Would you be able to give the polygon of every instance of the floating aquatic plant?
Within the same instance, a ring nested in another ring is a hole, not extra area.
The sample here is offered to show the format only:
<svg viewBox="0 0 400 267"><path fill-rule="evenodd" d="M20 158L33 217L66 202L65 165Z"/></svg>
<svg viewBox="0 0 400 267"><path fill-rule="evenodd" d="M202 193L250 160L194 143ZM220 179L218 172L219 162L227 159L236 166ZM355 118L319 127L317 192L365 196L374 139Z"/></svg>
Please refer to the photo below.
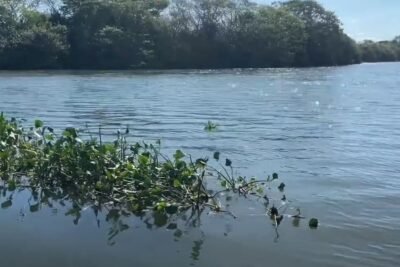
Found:
<svg viewBox="0 0 400 267"><path fill-rule="evenodd" d="M230 193L245 197L253 196L264 200L266 208L272 199L265 191L271 189L270 184L279 177L275 172L265 180L234 175L232 160L226 158L221 162L221 155L218 151L213 154L214 165L210 163L208 158L194 159L180 150L175 151L171 158L161 153L159 142L152 144L141 142L127 143L128 128L123 132L118 131L114 142L102 142L101 129L98 137L81 138L79 129L70 127L59 133L39 120L34 121L34 126L27 129L14 118L9 120L1 113L0 120L0 193L7 199L0 204L2 210L12 206L13 192L20 188L31 191L33 201L30 205L29 212L37 212L42 205L52 206L55 201L64 206L66 201L73 204L67 215L74 216L74 223L78 223L83 207L90 207L96 215L106 206L108 210L107 221L115 222L115 226L110 233L112 237L128 228L118 219L124 215L153 213L153 224L157 226L166 226L170 229L175 229L174 219L176 214L191 212L191 219L195 213L200 213L206 209L220 213L225 213L236 216L222 206L221 196L225 193ZM278 208L271 207L270 214L277 228L283 218ZM221 188L207 187L208 182L217 180ZM278 189L283 192L286 187L282 182ZM287 200L284 195L277 200L281 202Z"/></svg>
<svg viewBox="0 0 400 267"><path fill-rule="evenodd" d="M205 131L212 132L212 131L216 131L218 129L218 125L215 123L211 121L208 121L205 127L204 126Z"/></svg>
<svg viewBox="0 0 400 267"><path fill-rule="evenodd" d="M318 227L319 223L318 219L314 218L311 218L309 221L309 227L313 229L316 229Z"/></svg>

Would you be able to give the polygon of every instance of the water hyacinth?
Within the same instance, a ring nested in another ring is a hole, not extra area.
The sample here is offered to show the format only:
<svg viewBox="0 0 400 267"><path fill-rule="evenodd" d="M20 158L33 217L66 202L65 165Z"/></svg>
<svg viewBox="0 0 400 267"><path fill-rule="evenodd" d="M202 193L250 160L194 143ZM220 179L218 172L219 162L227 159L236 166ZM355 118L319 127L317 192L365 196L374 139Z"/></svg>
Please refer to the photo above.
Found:
<svg viewBox="0 0 400 267"><path fill-rule="evenodd" d="M126 139L129 130L118 133L114 142L101 142L101 132L98 137L86 139L80 137L80 133L77 129L68 127L59 135L53 128L46 126L41 120L36 120L33 127L27 130L15 119L8 120L2 113L0 119L0 190L3 194L23 188L30 191L36 202L30 206L30 212L36 212L42 203L51 206L52 201L73 203L68 215L74 216L75 224L79 220L82 207L91 207L96 214L105 206L111 207L110 216L125 214L142 214L150 211L158 213L154 222L167 222L168 217L191 210L199 212L209 209L216 212L225 212L235 217L232 213L223 209L220 199L226 192L246 197L254 196L265 201L267 207L271 199L263 191L271 190L270 183L279 178L276 173L264 180L235 176L230 158L222 160L219 152L214 153L213 158L219 169L212 166L207 158L193 159L178 149L170 159L160 152L160 143L150 144L140 142L129 144ZM1 208L6 209L12 205L12 194L1 204ZM219 188L210 188L206 185L211 179L218 182Z"/></svg>

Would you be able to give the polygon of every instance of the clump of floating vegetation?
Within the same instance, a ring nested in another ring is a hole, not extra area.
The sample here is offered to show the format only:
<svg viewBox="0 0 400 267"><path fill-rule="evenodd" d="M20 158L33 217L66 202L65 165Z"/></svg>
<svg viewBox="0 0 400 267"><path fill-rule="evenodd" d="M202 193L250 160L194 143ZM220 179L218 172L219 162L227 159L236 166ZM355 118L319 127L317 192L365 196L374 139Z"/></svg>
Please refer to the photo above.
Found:
<svg viewBox="0 0 400 267"><path fill-rule="evenodd" d="M152 212L162 216L166 223L168 218L180 213L202 211L209 209L215 212L224 212L236 217L231 213L223 208L220 199L224 194L229 192L244 197L255 196L264 199L265 205L269 205L270 199L264 190L271 190L271 182L279 178L276 173L264 181L234 175L231 159L222 160L219 152L215 152L212 159L218 167L213 167L207 158L193 159L178 149L170 158L161 153L159 141L155 144L137 143L130 144L127 140L128 128L124 133L118 132L113 142L102 142L101 134L96 138L81 139L78 130L74 128L67 128L60 134L39 120L35 121L33 127L27 129L14 118L9 120L1 113L0 118L0 187L4 197L6 191L11 192L22 189L30 190L36 202L30 206L30 212L36 212L41 204L51 206L52 201L67 201L73 204L68 214L73 215L78 221L83 207L91 207L96 214L104 207L111 207L109 214L117 216L131 214L137 215ZM268 208L269 214L277 227L283 218L278 209L273 206ZM1 204L1 208L9 208L12 204L12 194ZM285 190L283 182L279 187L280 192ZM207 185L210 181L213 185L211 190ZM294 218L301 218L300 212ZM281 200L287 200L284 194Z"/></svg>
<svg viewBox="0 0 400 267"><path fill-rule="evenodd" d="M218 125L215 123L211 121L208 121L204 128L205 131L212 132L217 130L218 129Z"/></svg>

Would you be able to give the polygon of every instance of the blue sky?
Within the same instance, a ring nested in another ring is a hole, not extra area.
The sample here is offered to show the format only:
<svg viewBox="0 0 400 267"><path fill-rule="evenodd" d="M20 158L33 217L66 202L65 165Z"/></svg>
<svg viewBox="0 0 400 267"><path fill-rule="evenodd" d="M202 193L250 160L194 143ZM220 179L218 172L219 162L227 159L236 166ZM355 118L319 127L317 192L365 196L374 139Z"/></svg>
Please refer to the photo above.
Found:
<svg viewBox="0 0 400 267"><path fill-rule="evenodd" d="M358 41L366 39L377 40L382 40L393 39L395 36L400 35L400 0L319 0L318 2L328 9L335 12L342 22L345 32ZM267 4L277 1L275 0L256 0L256 2Z"/></svg>

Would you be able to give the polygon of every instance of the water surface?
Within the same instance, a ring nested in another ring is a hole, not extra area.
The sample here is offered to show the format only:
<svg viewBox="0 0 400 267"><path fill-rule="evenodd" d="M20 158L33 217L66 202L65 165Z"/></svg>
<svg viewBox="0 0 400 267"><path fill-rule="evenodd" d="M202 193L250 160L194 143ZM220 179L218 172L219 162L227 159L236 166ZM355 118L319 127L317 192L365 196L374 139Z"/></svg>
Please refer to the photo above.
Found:
<svg viewBox="0 0 400 267"><path fill-rule="evenodd" d="M137 217L125 220L130 227L111 242L107 241L110 224L100 217L100 225L89 208L76 226L70 217L65 217L66 207L43 208L38 213L29 213L28 196L24 192L14 195L12 208L0 210L0 257L3 266L61 267L158 266L265 266L271 264L280 266L397 266L400 259L400 123L400 64L365 64L338 68L284 69L205 71L124 72L0 72L0 109L8 115L28 119L41 118L49 125L59 128L71 125L96 131L101 124L104 134L111 135L119 128L131 127L131 139L160 140L165 151L170 152L179 148L196 156L211 156L215 150L231 158L241 174L263 177L277 171L287 185L286 193L294 207L300 206L306 217L319 217L321 224L318 230L310 230L304 220L297 227L289 220L285 220L280 227L280 238L276 241L273 227L263 214L264 210L260 202L245 201L232 203L232 207L239 219L234 220L227 215L208 215L202 217L201 227L183 227L183 234L178 238L174 236L174 231L147 225ZM209 134L202 129L208 119L219 124L219 132Z"/></svg>

